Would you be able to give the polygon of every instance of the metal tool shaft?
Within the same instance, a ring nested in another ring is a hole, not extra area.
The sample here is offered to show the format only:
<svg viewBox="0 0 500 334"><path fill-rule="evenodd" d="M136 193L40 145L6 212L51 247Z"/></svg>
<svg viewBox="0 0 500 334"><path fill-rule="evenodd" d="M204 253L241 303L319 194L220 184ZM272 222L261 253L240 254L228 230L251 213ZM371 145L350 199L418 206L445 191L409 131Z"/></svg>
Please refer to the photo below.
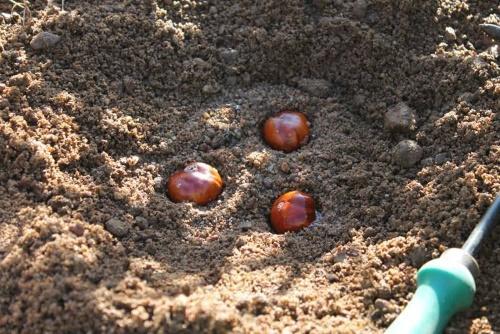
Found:
<svg viewBox="0 0 500 334"><path fill-rule="evenodd" d="M474 257L476 255L479 249L480 245L483 240L490 232L495 225L500 222L500 194L498 194L495 200L484 215L480 221L476 226L462 247L462 249Z"/></svg>

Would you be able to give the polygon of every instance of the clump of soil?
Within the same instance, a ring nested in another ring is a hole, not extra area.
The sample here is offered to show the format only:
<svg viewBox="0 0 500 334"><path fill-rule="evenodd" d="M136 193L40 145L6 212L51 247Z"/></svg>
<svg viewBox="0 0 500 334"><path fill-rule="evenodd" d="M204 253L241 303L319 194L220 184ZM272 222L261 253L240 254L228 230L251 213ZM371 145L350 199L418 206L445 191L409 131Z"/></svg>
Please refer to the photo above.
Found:
<svg viewBox="0 0 500 334"><path fill-rule="evenodd" d="M500 123L496 113L500 108L500 74L497 45L477 27L481 22L500 23L498 1L425 1L374 0L338 1L172 0L89 1L66 1L63 12L57 2L31 1L28 15L3 16L0 28L0 307L0 332L204 332L301 333L306 332L381 333L405 306L415 288L415 275L417 268L449 247L459 247L500 189ZM486 333L500 330L500 253L497 229L484 246L478 259L482 270L474 306L450 323L450 332ZM172 203L165 194L166 177L192 161L203 161L219 169L226 186L222 195L208 207ZM295 188L310 193L319 203L322 220L299 232L277 236L267 222L271 203L278 195ZM302 110L312 123L310 142L289 155L269 148L260 137L260 127L265 117L282 109ZM416 125L406 132L392 133L383 128L385 111L403 102L415 113ZM414 140L422 149L421 160L406 168L394 163L392 152L401 140ZM35 51L29 44L42 30L61 37ZM10 12L10 5L0 4L0 12Z"/></svg>

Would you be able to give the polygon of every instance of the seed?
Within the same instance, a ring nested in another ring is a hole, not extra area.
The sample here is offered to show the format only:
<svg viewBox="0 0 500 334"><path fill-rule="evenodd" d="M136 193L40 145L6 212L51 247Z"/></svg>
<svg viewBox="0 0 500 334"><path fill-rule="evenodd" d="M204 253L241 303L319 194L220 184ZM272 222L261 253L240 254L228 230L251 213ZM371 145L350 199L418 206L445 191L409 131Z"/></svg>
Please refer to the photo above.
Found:
<svg viewBox="0 0 500 334"><path fill-rule="evenodd" d="M263 129L263 136L265 141L274 149L286 152L294 151L307 142L309 135L309 124L306 116L302 113L294 111L282 111L266 120Z"/></svg>
<svg viewBox="0 0 500 334"><path fill-rule="evenodd" d="M180 171L178 171L171 175L168 181L167 189L170 199L175 202L193 202L200 205L205 205L217 198L222 191L223 186L223 182L217 170L213 167L204 163L196 162L190 164Z"/></svg>
<svg viewBox="0 0 500 334"><path fill-rule="evenodd" d="M282 195L273 203L270 216L271 224L277 233L283 233L291 231L296 231L308 226L315 220L316 216L315 206L313 198L309 195L299 191L291 191Z"/></svg>

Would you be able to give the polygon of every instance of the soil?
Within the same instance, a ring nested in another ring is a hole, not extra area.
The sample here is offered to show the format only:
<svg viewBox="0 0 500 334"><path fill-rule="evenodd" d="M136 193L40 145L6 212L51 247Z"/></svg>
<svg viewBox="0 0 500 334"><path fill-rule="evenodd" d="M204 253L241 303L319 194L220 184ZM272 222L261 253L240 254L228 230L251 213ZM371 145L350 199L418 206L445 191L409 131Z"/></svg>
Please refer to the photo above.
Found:
<svg viewBox="0 0 500 334"><path fill-rule="evenodd" d="M480 23L500 23L499 0L414 1L406 0L237 0L233 1L189 0L65 1L63 11L60 1L30 1L27 11L0 19L0 137L0 333L121 333L126 332L213 333L381 333L405 306L415 290L416 269L448 248L460 246L500 189L500 75L497 44L478 28ZM500 330L500 230L495 230L477 257L482 270L474 305L451 321L446 333L491 333ZM164 189L169 174L193 161L207 162L218 169L226 185L218 200L205 207L170 202ZM271 204L280 194L295 189L313 194L322 218L301 232L277 235L267 222ZM260 128L266 116L284 109L303 111L312 123L310 142L289 155L269 148L260 137ZM417 114L415 130L392 134L384 128L384 112L402 102ZM414 139L423 150L422 161L404 168L394 163L392 153L399 141ZM54 43L40 43L36 51L29 43L41 31L51 32ZM11 13L11 2L1 1L0 12Z"/></svg>

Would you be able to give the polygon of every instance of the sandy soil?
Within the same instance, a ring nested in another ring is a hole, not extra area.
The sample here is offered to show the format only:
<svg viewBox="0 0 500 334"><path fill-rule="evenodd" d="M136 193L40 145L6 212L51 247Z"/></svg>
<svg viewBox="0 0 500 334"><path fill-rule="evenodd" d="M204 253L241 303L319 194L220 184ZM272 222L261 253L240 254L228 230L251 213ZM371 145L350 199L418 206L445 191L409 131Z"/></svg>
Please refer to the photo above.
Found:
<svg viewBox="0 0 500 334"><path fill-rule="evenodd" d="M417 268L449 247L460 246L500 189L500 73L497 46L477 26L482 22L500 23L499 1L299 0L185 0L69 1L62 12L59 2L31 1L29 15L0 18L0 148L0 333L34 333L163 332L174 333L381 333L404 307L415 288L415 275ZM500 330L500 232L497 228L478 257L482 270L474 307L452 320L447 333L489 333ZM204 161L218 168L227 186L217 201L206 207L171 203L165 193L166 177L190 161ZM291 188L313 193L323 217L318 223L298 233L276 235L267 221L272 200ZM260 127L267 114L289 107L306 113L312 124L312 139L298 151L286 154L269 149L260 138ZM384 130L384 114L391 106L404 101L417 115L416 129L401 135ZM423 158L415 165L404 169L393 162L392 150L403 139L414 139L423 149ZM60 35L59 43L36 51L29 43L41 30ZM10 12L11 4L1 1L0 12Z"/></svg>

